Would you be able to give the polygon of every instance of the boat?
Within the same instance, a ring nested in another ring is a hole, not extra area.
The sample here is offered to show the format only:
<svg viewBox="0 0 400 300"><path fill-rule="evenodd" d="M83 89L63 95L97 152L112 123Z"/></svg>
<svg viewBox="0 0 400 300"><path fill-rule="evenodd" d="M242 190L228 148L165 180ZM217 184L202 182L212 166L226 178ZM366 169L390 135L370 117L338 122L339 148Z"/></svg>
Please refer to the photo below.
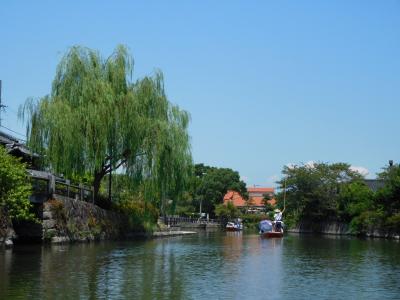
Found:
<svg viewBox="0 0 400 300"><path fill-rule="evenodd" d="M279 238L283 237L283 230L282 226L279 230L275 230L275 227L273 223L269 220L263 220L259 223L260 233L261 237L270 238Z"/></svg>
<svg viewBox="0 0 400 300"><path fill-rule="evenodd" d="M241 231L243 229L243 225L241 223L229 222L228 222L225 228L227 232L228 231Z"/></svg>
<svg viewBox="0 0 400 300"><path fill-rule="evenodd" d="M261 236L267 238L282 238L284 234L284 225L282 221L282 215L285 210L286 188L286 180L285 178L284 189L284 196L283 200L284 204L283 212L276 208L275 213L276 213L274 217L275 221L271 222L270 220L263 220L259 223L260 233Z"/></svg>
<svg viewBox="0 0 400 300"><path fill-rule="evenodd" d="M265 238L282 238L283 236L283 230L281 231L269 231L261 233L261 236Z"/></svg>

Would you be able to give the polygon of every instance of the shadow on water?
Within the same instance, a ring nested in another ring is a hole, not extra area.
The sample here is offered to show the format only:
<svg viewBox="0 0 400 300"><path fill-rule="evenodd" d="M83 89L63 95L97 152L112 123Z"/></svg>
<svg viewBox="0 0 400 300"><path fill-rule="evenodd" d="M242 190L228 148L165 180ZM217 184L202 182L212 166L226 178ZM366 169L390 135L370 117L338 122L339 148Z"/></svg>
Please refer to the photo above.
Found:
<svg viewBox="0 0 400 300"><path fill-rule="evenodd" d="M396 300L400 294L400 246L396 240L362 239L329 235L320 236L306 235L294 235L285 238L285 245L283 253L283 262L282 269L284 273L285 287L280 294L288 296L296 290L299 298L316 297L330 298L334 295L339 298L358 298L374 299L383 296ZM304 289L298 289L299 286L307 287Z"/></svg>
<svg viewBox="0 0 400 300"><path fill-rule="evenodd" d="M72 298L96 299L109 298L115 299L122 298L161 299L178 299L183 298L182 281L180 266L176 264L175 254L166 240L161 243L157 241L147 241L127 243L109 243L50 246L44 247L32 245L19 245L14 248L0 252L0 299L49 299Z"/></svg>

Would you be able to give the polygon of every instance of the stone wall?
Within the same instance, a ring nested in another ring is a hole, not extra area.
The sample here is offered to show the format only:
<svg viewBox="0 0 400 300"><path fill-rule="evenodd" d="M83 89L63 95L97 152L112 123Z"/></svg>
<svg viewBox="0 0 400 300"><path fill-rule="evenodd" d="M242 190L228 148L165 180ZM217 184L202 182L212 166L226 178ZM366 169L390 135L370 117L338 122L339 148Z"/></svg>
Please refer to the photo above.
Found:
<svg viewBox="0 0 400 300"><path fill-rule="evenodd" d="M338 222L330 221L332 222L323 222L317 223L305 222L301 222L296 226L288 230L288 232L301 233L316 233L338 235L354 235L350 229L349 224ZM365 234L365 236L370 237L383 238L387 238L400 239L400 234L395 232L390 232L381 230L374 228L370 228Z"/></svg>
<svg viewBox="0 0 400 300"><path fill-rule="evenodd" d="M43 235L43 240L46 242L56 243L71 242L81 242L97 240L112 239L117 239L127 234L128 223L128 219L124 216L111 211L104 210L93 204L82 201L60 196L55 196L54 199L45 202L43 206L43 221L42 225Z"/></svg>
<svg viewBox="0 0 400 300"><path fill-rule="evenodd" d="M343 235L347 235L351 234L348 224L337 222L323 222L317 223L305 222L301 222L294 227L287 231L290 231L288 232L303 233L321 233L326 234Z"/></svg>

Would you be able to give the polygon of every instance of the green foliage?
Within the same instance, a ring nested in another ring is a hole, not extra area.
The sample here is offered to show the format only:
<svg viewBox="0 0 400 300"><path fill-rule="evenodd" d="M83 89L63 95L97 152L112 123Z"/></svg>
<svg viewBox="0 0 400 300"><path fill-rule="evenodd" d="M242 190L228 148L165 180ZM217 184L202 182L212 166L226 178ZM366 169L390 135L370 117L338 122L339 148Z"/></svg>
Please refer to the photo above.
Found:
<svg viewBox="0 0 400 300"><path fill-rule="evenodd" d="M386 219L386 224L385 224L388 229L398 233L400 232L400 213L397 213L392 215Z"/></svg>
<svg viewBox="0 0 400 300"><path fill-rule="evenodd" d="M269 216L268 216L264 214L243 214L239 217L243 220L242 221L246 228L258 228L259 222L262 220L267 219L265 218L270 219Z"/></svg>
<svg viewBox="0 0 400 300"><path fill-rule="evenodd" d="M294 166L290 167L285 166L283 170L285 178L280 181L281 189L283 191L286 179L286 216L298 220L307 220L313 222L318 222L332 218L336 218L340 190L345 184L362 178L360 174L353 172L348 164L340 163L330 164L318 163L311 165ZM278 207L283 207L283 193L277 195Z"/></svg>
<svg viewBox="0 0 400 300"><path fill-rule="evenodd" d="M50 242L52 238L56 236L57 233L55 229L45 229L45 231L43 233L43 238L45 242Z"/></svg>
<svg viewBox="0 0 400 300"><path fill-rule="evenodd" d="M160 206L160 199L178 199L184 189L192 163L188 130L189 114L169 102L165 94L163 76L159 71L153 76L148 76L136 81L132 81L133 60L124 46L118 46L112 55L104 60L97 51L77 46L71 48L65 55L58 66L50 94L36 101L29 98L20 110L20 117L27 120L28 145L35 151L44 155L47 166L51 166L55 172L64 174L68 177L82 178L90 174L97 198L101 182L104 176L117 169L128 176L132 184L142 184L146 185L144 197L149 200L157 200Z"/></svg>
<svg viewBox="0 0 400 300"><path fill-rule="evenodd" d="M393 166L385 168L383 172L379 174L379 178L384 181L384 186L378 190L376 197L377 204L383 207L388 216L400 212L400 165L393 165Z"/></svg>
<svg viewBox="0 0 400 300"><path fill-rule="evenodd" d="M384 218L384 214L383 211L379 210L374 210L376 211L366 211L362 212L357 216L353 217L353 218L350 223L350 228L352 232L358 234L362 234L374 228L376 229L382 227Z"/></svg>
<svg viewBox="0 0 400 300"><path fill-rule="evenodd" d="M25 166L16 158L8 154L4 148L0 146L0 205L4 207L10 217L16 220L36 220L34 215L31 211L32 206L29 200L32 189L30 184L27 178Z"/></svg>
<svg viewBox="0 0 400 300"><path fill-rule="evenodd" d="M54 219L59 220L57 221L61 224L63 224L67 222L67 213L64 206L63 202L62 202L58 200L52 199L48 201L48 203L50 206L51 211L53 215Z"/></svg>
<svg viewBox="0 0 400 300"><path fill-rule="evenodd" d="M74 173L73 173L70 178L71 182L77 185L79 184L83 184L88 186L92 185L94 178L93 179L93 174L89 173L80 174Z"/></svg>
<svg viewBox="0 0 400 300"><path fill-rule="evenodd" d="M352 172L347 164L321 164L307 165L290 167L285 167L283 171L286 179L286 201L285 222L289 227L303 221L314 223L325 221L339 221L349 223L352 233L362 234L375 229L386 230L400 232L400 166L396 165L385 168L378 178L385 184L375 193L366 185L359 174ZM278 206L282 208L282 192L278 196ZM282 188L285 179L280 182Z"/></svg>
<svg viewBox="0 0 400 300"><path fill-rule="evenodd" d="M185 205L178 205L175 209L175 210L171 212L171 215L176 215L190 217L188 216L192 216L196 214L196 208L189 203Z"/></svg>
<svg viewBox="0 0 400 300"><path fill-rule="evenodd" d="M242 181L240 179L239 173L228 168L220 168L205 166L202 164L196 164L194 172L195 176L192 179L192 193L195 207L199 207L199 203L202 202L202 211L213 214L216 206L222 203L224 196L228 190L233 190L239 192L242 196L246 198L248 197L247 193L246 184Z"/></svg>
<svg viewBox="0 0 400 300"><path fill-rule="evenodd" d="M338 198L338 203L337 210L339 215L343 221L350 221L353 217L358 216L364 212L370 210L374 209L374 194L372 190L362 181L354 181L342 185Z"/></svg>
<svg viewBox="0 0 400 300"><path fill-rule="evenodd" d="M223 204L218 204L215 208L215 215L220 218L230 220L238 217L240 212L239 211L231 202L228 202L227 205Z"/></svg>
<svg viewBox="0 0 400 300"><path fill-rule="evenodd" d="M273 199L272 198L270 194L264 194L263 196L263 200L264 208L265 212L268 212L273 211L274 207L272 205L269 201Z"/></svg>
<svg viewBox="0 0 400 300"><path fill-rule="evenodd" d="M113 206L115 210L128 216L130 221L131 228L136 231L149 231L154 227L157 222L159 215L159 210L149 202L142 201L135 199L130 199L118 203Z"/></svg>

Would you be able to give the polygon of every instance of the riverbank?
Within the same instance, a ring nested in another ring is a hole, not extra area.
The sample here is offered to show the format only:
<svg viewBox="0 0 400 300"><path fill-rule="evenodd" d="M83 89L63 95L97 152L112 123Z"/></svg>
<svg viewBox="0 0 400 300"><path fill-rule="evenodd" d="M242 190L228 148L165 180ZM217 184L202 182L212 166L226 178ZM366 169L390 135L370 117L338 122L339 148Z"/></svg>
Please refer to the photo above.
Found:
<svg viewBox="0 0 400 300"><path fill-rule="evenodd" d="M170 230L168 231L157 231L153 232L151 236L154 237L162 237L175 236L188 235L197 234L197 232L195 231L190 231L174 230Z"/></svg>
<svg viewBox="0 0 400 300"><path fill-rule="evenodd" d="M212 227L216 224L204 224L196 223L180 224L179 226L171 227L165 226L160 219L153 231L143 232L131 227L128 216L111 211L105 210L91 203L86 202L61 196L55 196L54 198L37 207L37 216L41 223L29 222L22 222L13 224L10 219L6 214L4 210L0 210L0 247L12 247L14 242L47 243L54 244L77 243L84 243L103 240L128 240L138 238L152 238L196 234L196 229L206 229L206 227Z"/></svg>
<svg viewBox="0 0 400 300"><path fill-rule="evenodd" d="M301 222L295 226L285 231L295 233L309 233L307 234L314 233L332 235L363 236L373 238L378 238L395 239L400 240L400 233L396 232L392 232L370 227L366 232L361 234L357 234L351 231L349 224L340 222L323 222L317 223L305 222Z"/></svg>

